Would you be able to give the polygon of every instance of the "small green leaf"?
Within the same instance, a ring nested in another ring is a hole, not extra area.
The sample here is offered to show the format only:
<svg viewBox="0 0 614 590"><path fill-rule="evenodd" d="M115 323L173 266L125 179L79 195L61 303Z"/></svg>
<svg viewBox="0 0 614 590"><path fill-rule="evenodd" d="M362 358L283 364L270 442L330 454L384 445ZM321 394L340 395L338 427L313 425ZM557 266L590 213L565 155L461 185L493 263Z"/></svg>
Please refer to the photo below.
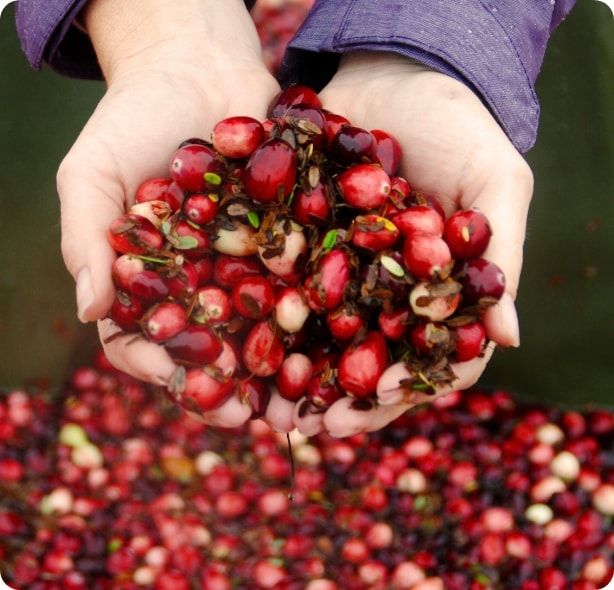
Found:
<svg viewBox="0 0 614 590"><path fill-rule="evenodd" d="M328 231L323 240L322 245L323 249L328 252L335 246L337 238L338 232L334 229Z"/></svg>
<svg viewBox="0 0 614 590"><path fill-rule="evenodd" d="M203 175L203 176L206 182L210 184L215 186L219 186L222 182L222 177L217 174L212 172L208 172Z"/></svg>
<svg viewBox="0 0 614 590"><path fill-rule="evenodd" d="M194 248L198 246L198 240L192 236L180 236L175 245L176 248L181 250L186 249L190 249Z"/></svg>
<svg viewBox="0 0 614 590"><path fill-rule="evenodd" d="M251 226L257 229L260 227L260 220L258 214L254 211L248 211L247 214L247 218Z"/></svg>
<svg viewBox="0 0 614 590"><path fill-rule="evenodd" d="M474 577L474 581L484 586L486 586L490 585L491 581L489 577L484 573L482 572L478 572Z"/></svg>
<svg viewBox="0 0 614 590"><path fill-rule="evenodd" d="M171 229L171 225L168 221L164 221L163 223L162 221L161 228L162 232L164 235L168 235L170 233Z"/></svg>
<svg viewBox="0 0 614 590"><path fill-rule="evenodd" d="M421 511L425 509L428 505L429 502L427 497L423 495L422 495L415 497L414 504L414 509L417 511Z"/></svg>
<svg viewBox="0 0 614 590"><path fill-rule="evenodd" d="M391 274L396 277L402 277L405 275L405 271L401 265L397 261L392 258L388 256L381 256L381 263L383 267Z"/></svg>
<svg viewBox="0 0 614 590"><path fill-rule="evenodd" d="M117 551L122 547L123 543L121 539L116 537L112 539L108 542L107 548L109 553L113 553Z"/></svg>

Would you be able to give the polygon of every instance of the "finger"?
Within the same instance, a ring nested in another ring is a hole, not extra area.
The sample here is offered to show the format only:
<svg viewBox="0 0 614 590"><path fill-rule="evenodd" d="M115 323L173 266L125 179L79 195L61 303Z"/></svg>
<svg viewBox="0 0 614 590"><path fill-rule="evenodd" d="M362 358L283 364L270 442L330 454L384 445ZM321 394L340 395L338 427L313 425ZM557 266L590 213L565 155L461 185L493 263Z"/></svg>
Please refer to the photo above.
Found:
<svg viewBox="0 0 614 590"><path fill-rule="evenodd" d="M91 181L85 178L82 170L75 170L76 166L66 159L58 173L58 191L61 203L62 249L65 264L77 283L76 290L79 320L85 322L103 318L107 313L112 303L115 293L111 278L111 267L116 256L107 239L107 229L113 220L123 214L123 194L120 185L112 183L103 189L93 185Z"/></svg>
<svg viewBox="0 0 614 590"><path fill-rule="evenodd" d="M275 430L279 432L289 432L294 429L294 424L292 419L295 403L285 399L274 388L265 415L265 421Z"/></svg>
<svg viewBox="0 0 614 590"><path fill-rule="evenodd" d="M114 336L121 330L110 318L98 321L98 328L100 339L103 345L104 351L110 361L116 368L141 380L158 385L166 386L177 368L164 348L152 342L148 342L140 335L127 333L118 337Z"/></svg>
<svg viewBox="0 0 614 590"><path fill-rule="evenodd" d="M296 403L293 412L293 422L300 433L306 436L314 436L323 430L324 426L324 413L320 411L315 413L308 409L305 413L302 409L304 403L307 403L305 398L303 398Z"/></svg>
<svg viewBox="0 0 614 590"><path fill-rule="evenodd" d="M347 396L337 401L328 409L324 415L324 426L330 435L334 437L341 438L351 436L365 431L373 421L376 411L375 404L372 408L364 410L358 410L354 408L355 399Z"/></svg>
<svg viewBox="0 0 614 590"><path fill-rule="evenodd" d="M250 418L252 411L248 404L243 403L238 394L235 394L222 405L218 408L202 414L186 411L188 415L197 420L208 425L223 428L235 428L242 425Z"/></svg>
<svg viewBox="0 0 614 590"><path fill-rule="evenodd" d="M406 404L413 405L433 400L454 390L467 389L475 384L484 370L494 351L495 346L494 342L490 342L484 352L483 356L461 363L454 363L450 365L456 377L450 384L437 388L436 395L428 395L422 392L410 391L400 385L402 381L410 379L411 375L404 363L397 363L389 367L381 376L377 388L377 396L379 404L383 407L388 406L394 406L398 404Z"/></svg>
<svg viewBox="0 0 614 590"><path fill-rule="evenodd" d="M523 259L523 246L525 237L527 216L532 193L533 184L530 169L524 164L520 164L515 172L497 172L477 191L464 191L461 200L463 208L476 207L488 218L493 232L489 245L483 256L498 265L505 274L506 282L505 293L498 304L489 309L483 319L488 336L502 346L519 346L519 330L517 314L514 304L519 282Z"/></svg>

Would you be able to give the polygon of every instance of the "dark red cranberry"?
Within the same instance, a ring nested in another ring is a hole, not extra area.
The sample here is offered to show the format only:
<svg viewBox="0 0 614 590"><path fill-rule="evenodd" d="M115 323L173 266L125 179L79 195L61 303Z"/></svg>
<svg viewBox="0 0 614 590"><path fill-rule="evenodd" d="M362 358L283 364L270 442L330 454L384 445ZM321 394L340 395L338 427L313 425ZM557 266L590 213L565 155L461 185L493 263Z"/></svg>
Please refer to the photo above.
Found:
<svg viewBox="0 0 614 590"><path fill-rule="evenodd" d="M205 326L188 325L180 332L164 343L165 348L173 360L203 365L212 363L218 358L222 351L222 343L212 330Z"/></svg>
<svg viewBox="0 0 614 590"><path fill-rule="evenodd" d="M374 161L376 153L376 144L374 136L364 129L348 125L341 127L335 136L332 141L330 150L332 155L335 160L342 164L349 164L360 163L365 160Z"/></svg>
<svg viewBox="0 0 614 590"><path fill-rule="evenodd" d="M271 139L262 144L251 156L246 166L245 171L244 183L247 194L256 201L263 203L270 203L275 201L279 198L285 199L293 191L296 178L296 153L289 144L282 140L276 139Z"/></svg>
<svg viewBox="0 0 614 590"><path fill-rule="evenodd" d="M384 131L380 130L371 130L370 132L375 141L374 152L374 159L381 164L384 170L391 176L396 175L401 159L402 153L400 145L397 139Z"/></svg>
<svg viewBox="0 0 614 590"><path fill-rule="evenodd" d="M350 263L348 255L344 250L338 249L333 249L322 257L320 263L318 272L307 279L306 286L310 307L316 310L323 309L327 309L331 310L337 308L341 303L345 289L349 281L350 275Z"/></svg>
<svg viewBox="0 0 614 590"><path fill-rule="evenodd" d="M262 417L266 412L270 400L271 394L270 388L263 380L256 377L251 377L244 381L241 381L238 385L238 391L242 400L250 405L252 409L251 419L257 419Z"/></svg>
<svg viewBox="0 0 614 590"><path fill-rule="evenodd" d="M464 266L464 276L461 280L463 287L462 295L464 303L469 304L477 303L482 297L491 297L498 300L503 295L505 288L505 277L502 270L494 263L482 258L476 258L466 262Z"/></svg>
<svg viewBox="0 0 614 590"><path fill-rule="evenodd" d="M353 339L361 328L365 325L365 321L362 316L343 307L328 314L326 319L328 327L333 337L337 340L343 342L349 341Z"/></svg>
<svg viewBox="0 0 614 590"><path fill-rule="evenodd" d="M211 258L207 257L208 258L199 258L198 260L194 260L193 265L196 270L197 274L197 286L202 287L209 283L213 275L214 269L213 262ZM216 262L223 258L222 256L218 256Z"/></svg>
<svg viewBox="0 0 614 590"><path fill-rule="evenodd" d="M395 341L400 341L404 338L407 331L407 326L411 313L409 309L405 308L406 309L399 309L388 312L382 310L378 317L378 324L382 333L388 340Z"/></svg>
<svg viewBox="0 0 614 590"><path fill-rule="evenodd" d="M204 145L191 144L180 148L171 156L170 167L170 174L172 178L184 191L195 192L200 192L217 189L222 183L226 174L225 165L217 156L214 150Z"/></svg>
<svg viewBox="0 0 614 590"><path fill-rule="evenodd" d="M298 122L301 120L308 120L316 129L313 130L315 133L309 135L310 140L316 148L321 148L324 144L326 136L324 132L326 127L324 115L320 109L309 104L303 103L299 103L293 105L288 108L284 115L284 119L298 124L297 131L304 131ZM315 132L317 128L320 132ZM308 129L311 130L311 125Z"/></svg>
<svg viewBox="0 0 614 590"><path fill-rule="evenodd" d="M330 407L332 404L343 397L343 393L338 387L335 379L329 373L325 372L316 374L309 379L307 386L307 390L306 394L307 400L317 408L321 409Z"/></svg>
<svg viewBox="0 0 614 590"><path fill-rule="evenodd" d="M129 288L130 294L144 302L148 302L159 301L167 297L169 293L168 287L164 280L157 272L149 270L145 270L134 275L131 280Z"/></svg>
<svg viewBox="0 0 614 590"><path fill-rule="evenodd" d="M327 146L331 146L333 140L342 127L351 125L348 119L340 115L335 114L325 110L322 110L326 123L325 130L327 142L326 140Z"/></svg>
<svg viewBox="0 0 614 590"><path fill-rule="evenodd" d="M444 238L450 248L453 258L458 259L474 258L482 255L488 245L492 232L488 220L482 213L475 209L463 211L457 211L446 221L444 233Z"/></svg>
<svg viewBox="0 0 614 590"><path fill-rule="evenodd" d="M182 299L193 295L196 291L202 278L200 277L203 270L208 274L207 281L211 276L212 263L208 259L195 261L194 264L185 259L182 264L178 266L171 266L163 272L167 287L170 295L175 298Z"/></svg>
<svg viewBox="0 0 614 590"><path fill-rule="evenodd" d="M195 227L186 220L180 219L175 224L172 230L173 238L176 242L176 247L181 251L183 255L189 258L199 258L209 251L211 246L211 239L208 233L202 229Z"/></svg>
<svg viewBox="0 0 614 590"><path fill-rule="evenodd" d="M109 316L123 331L130 332L138 331L140 327L138 323L144 311L142 303L136 298L122 292L118 292L109 312Z"/></svg>
<svg viewBox="0 0 614 590"><path fill-rule="evenodd" d="M282 90L273 101L270 111L269 118L281 118L289 107L296 104L305 103L313 106L317 108L321 108L322 104L317 94L311 89L305 86L295 85Z"/></svg>

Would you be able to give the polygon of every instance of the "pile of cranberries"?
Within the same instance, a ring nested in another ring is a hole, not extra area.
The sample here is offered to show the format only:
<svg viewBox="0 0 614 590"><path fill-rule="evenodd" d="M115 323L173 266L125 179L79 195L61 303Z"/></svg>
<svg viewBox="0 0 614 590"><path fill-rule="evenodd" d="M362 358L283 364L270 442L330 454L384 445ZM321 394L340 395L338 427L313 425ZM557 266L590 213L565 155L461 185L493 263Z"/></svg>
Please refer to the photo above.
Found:
<svg viewBox="0 0 614 590"><path fill-rule="evenodd" d="M438 386L451 384L455 376L449 363L468 361L482 354L487 339L480 315L503 295L505 281L502 270L482 256L492 234L487 220L478 210L459 211L447 218L437 200L411 190L407 180L396 175L402 154L398 142L385 131L354 128L346 118L324 111L315 92L298 85L281 92L264 123L240 115L218 122L210 140L187 139L170 158L169 178L147 179L135 192L136 205L112 223L107 236L119 256L112 269L118 293L109 315L124 332L140 332L150 341L162 344L181 369L173 378L170 393L180 405L197 413L220 407L235 391L253 406L254 416L261 416L275 387L286 400L300 401L302 411L323 411L343 396L352 396L361 407L386 400L376 397L378 380L392 363L404 361L412 376L403 383L408 391L434 392Z"/></svg>
<svg viewBox="0 0 614 590"><path fill-rule="evenodd" d="M520 405L505 391L451 393L429 405L414 408L383 431L338 440L323 434L310 439L292 432L295 478L284 440L259 420L230 431L209 428L191 419L152 388L114 370L101 353L93 366L78 369L61 395L50 396L47 391L7 391L0 398L0 574L14 589L40 590L597 590L611 578L614 547L614 414L603 410L584 412Z"/></svg>

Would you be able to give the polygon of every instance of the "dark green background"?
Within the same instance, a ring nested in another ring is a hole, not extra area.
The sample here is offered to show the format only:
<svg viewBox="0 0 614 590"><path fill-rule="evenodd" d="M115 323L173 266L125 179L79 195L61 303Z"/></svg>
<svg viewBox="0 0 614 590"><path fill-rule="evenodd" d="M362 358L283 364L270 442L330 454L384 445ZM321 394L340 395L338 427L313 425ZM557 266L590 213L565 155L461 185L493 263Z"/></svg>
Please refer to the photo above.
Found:
<svg viewBox="0 0 614 590"><path fill-rule="evenodd" d="M512 389L529 398L569 404L597 403L612 405L614 373L614 203L612 187L614 163L614 24L607 6L593 0L580 0L571 15L552 38L538 86L542 107L541 125L537 146L527 155L536 177L535 195L530 215L524 272L518 302L521 320L522 349L497 352L482 382ZM59 250L59 210L55 190L55 170L104 90L101 84L65 79L49 71L34 73L20 51L14 30L14 12L11 6L3 14L0 25L0 386L16 386L41 378L50 378L52 384L60 384L72 366L89 360L96 345L94 326L82 327L74 320L75 310L72 279L64 269Z"/></svg>

